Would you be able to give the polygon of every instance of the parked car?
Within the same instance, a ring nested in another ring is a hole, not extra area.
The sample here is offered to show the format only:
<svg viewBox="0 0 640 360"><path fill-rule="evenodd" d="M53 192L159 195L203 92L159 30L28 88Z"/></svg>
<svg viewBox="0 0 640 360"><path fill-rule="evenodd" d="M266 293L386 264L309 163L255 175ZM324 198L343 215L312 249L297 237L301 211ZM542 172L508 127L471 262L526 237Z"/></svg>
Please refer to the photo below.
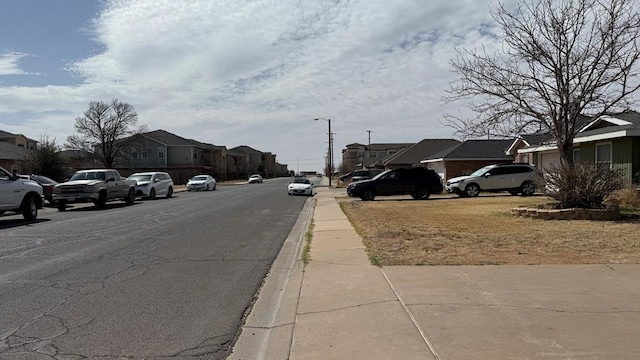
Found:
<svg viewBox="0 0 640 360"><path fill-rule="evenodd" d="M252 174L248 179L248 183L263 183L263 179L261 175L257 174Z"/></svg>
<svg viewBox="0 0 640 360"><path fill-rule="evenodd" d="M167 198L171 198L173 194L174 188L173 190L174 183L169 174L165 172L142 172L138 173L134 173L127 178L136 181L136 196L137 196L154 200L158 196L164 196Z"/></svg>
<svg viewBox="0 0 640 360"><path fill-rule="evenodd" d="M310 180L306 178L297 177L293 179L291 183L288 184L288 195L302 195L313 196L313 186Z"/></svg>
<svg viewBox="0 0 640 360"><path fill-rule="evenodd" d="M364 180L371 179L385 170L382 169L357 169L352 172L351 178L351 182L354 182Z"/></svg>
<svg viewBox="0 0 640 360"><path fill-rule="evenodd" d="M213 177L209 175L204 174L202 175L197 175L190 179L187 183L187 191L212 190L216 190L216 181Z"/></svg>
<svg viewBox="0 0 640 360"><path fill-rule="evenodd" d="M53 188L58 182L49 178L45 176L39 175L32 175L34 174L26 176L26 178L34 181L41 185L43 189L43 195L45 199L50 203L48 204L54 204L53 197Z"/></svg>
<svg viewBox="0 0 640 360"><path fill-rule="evenodd" d="M7 211L18 212L22 214L25 220L33 220L37 218L38 213L38 209L42 208L43 201L42 199L43 189L39 184L32 180L22 178L16 174L15 175L0 167L0 216Z"/></svg>
<svg viewBox="0 0 640 360"><path fill-rule="evenodd" d="M441 179L438 174L432 170L419 167L414 168L402 168L387 170L370 179L350 183L347 187L347 192L350 197L359 197L365 201L372 201L377 196L404 195L410 195L415 199L428 199L431 194L443 192L443 187Z"/></svg>
<svg viewBox="0 0 640 360"><path fill-rule="evenodd" d="M478 196L481 191L489 191L494 192L507 191L513 195L521 194L524 196L529 196L534 194L536 190L536 185L539 181L539 173L536 168L527 164L512 163L510 164L496 164L483 167L479 169L467 176L454 177L446 181L445 188L447 192L456 194L462 197L473 197Z"/></svg>
<svg viewBox="0 0 640 360"><path fill-rule="evenodd" d="M133 204L135 200L135 188L136 182L122 177L116 169L93 169L91 170L83 170L75 172L68 181L61 183L55 185L53 191L53 199L56 203L59 211L65 211L67 203L71 203L79 201L92 201L96 207L103 207L107 201L120 200L124 201L128 204Z"/></svg>

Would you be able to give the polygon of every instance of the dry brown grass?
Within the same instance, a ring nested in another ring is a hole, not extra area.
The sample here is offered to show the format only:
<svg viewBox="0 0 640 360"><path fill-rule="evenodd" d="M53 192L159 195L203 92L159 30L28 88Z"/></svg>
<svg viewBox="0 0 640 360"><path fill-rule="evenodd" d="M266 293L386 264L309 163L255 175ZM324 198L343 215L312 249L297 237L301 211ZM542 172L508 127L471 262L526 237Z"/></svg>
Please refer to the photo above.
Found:
<svg viewBox="0 0 640 360"><path fill-rule="evenodd" d="M417 201L402 197L377 198L372 203L349 198L339 199L341 207L363 239L372 263L382 265L456 265L479 264L583 264L606 263L640 263L640 220L608 221L544 220L513 217L509 211L515 206L549 203L550 199L542 196L526 197L491 194L474 198L461 198L444 195L438 195L427 201Z"/></svg>

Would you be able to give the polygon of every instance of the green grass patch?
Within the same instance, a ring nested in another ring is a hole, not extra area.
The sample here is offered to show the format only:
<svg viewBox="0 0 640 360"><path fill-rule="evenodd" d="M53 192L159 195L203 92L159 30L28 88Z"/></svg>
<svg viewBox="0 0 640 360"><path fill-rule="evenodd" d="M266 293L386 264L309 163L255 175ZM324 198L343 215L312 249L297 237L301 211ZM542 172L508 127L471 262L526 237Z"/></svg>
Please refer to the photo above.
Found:
<svg viewBox="0 0 640 360"><path fill-rule="evenodd" d="M311 249L311 245L313 236L313 230L315 225L313 221L314 220L312 220L308 227L307 231L305 234L305 243L302 254L301 259L306 266L311 260L311 256L310 253Z"/></svg>

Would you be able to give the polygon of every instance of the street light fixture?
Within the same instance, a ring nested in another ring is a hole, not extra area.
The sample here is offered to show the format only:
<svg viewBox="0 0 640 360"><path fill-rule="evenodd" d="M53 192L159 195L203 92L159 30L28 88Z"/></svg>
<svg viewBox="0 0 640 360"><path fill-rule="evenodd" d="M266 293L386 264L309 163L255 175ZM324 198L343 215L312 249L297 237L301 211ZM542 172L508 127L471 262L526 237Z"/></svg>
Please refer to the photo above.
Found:
<svg viewBox="0 0 640 360"><path fill-rule="evenodd" d="M323 118L315 118L314 121L320 120L324 120L328 122L328 154L329 161L328 168L329 186L330 188L332 184L333 162L333 146L331 128L331 119Z"/></svg>

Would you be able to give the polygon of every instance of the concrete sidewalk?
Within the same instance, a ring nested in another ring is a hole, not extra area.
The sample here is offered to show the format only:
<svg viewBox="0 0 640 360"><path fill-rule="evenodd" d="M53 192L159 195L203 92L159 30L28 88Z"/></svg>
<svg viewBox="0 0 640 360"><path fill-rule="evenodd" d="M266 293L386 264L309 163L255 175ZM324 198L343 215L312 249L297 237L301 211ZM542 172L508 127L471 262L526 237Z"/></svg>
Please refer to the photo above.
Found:
<svg viewBox="0 0 640 360"><path fill-rule="evenodd" d="M344 195L344 190L321 187L315 197L316 205L297 226L296 236L288 239L273 267L248 318L230 359L640 359L640 265L514 266L403 266L379 268L370 264L361 240L341 210L334 196ZM304 241L301 234L312 216L314 225L310 264L304 266L299 260Z"/></svg>

